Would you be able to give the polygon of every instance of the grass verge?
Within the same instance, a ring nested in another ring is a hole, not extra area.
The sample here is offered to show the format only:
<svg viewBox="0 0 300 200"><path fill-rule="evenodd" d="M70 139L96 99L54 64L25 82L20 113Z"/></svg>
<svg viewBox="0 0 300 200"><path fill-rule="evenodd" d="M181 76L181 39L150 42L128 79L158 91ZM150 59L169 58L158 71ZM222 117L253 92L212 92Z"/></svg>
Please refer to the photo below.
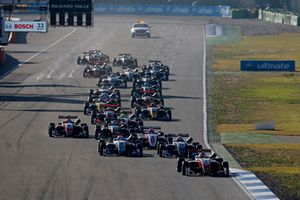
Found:
<svg viewBox="0 0 300 200"><path fill-rule="evenodd" d="M300 136L300 73L280 72L240 72L240 60L247 59L266 60L294 60L300 64L300 42L300 33L266 36L240 37L237 41L233 42L231 38L235 35L224 37L213 42L214 38L208 39L208 63L209 67L208 72L208 116L211 124L209 132L214 132L213 138L219 137L221 142L226 143L225 147L234 156L241 166L255 172L278 196L282 199L300 199L300 144L276 144L279 142L272 136L276 135L293 136ZM269 122L273 120L276 124L276 130L264 131L259 131L255 130L255 123L262 122ZM229 34L238 30L231 26L224 29Z"/></svg>

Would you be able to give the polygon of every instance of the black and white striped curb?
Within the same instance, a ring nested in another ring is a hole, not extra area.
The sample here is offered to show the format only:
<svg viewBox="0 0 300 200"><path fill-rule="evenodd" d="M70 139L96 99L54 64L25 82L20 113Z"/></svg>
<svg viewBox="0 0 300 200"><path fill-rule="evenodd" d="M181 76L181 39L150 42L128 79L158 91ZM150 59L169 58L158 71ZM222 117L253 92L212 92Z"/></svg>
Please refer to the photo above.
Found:
<svg viewBox="0 0 300 200"><path fill-rule="evenodd" d="M249 193L254 200L279 200L279 199L261 180L257 178L257 176L253 173L252 172L239 169L232 168L230 169L231 175L235 180L239 182L242 187Z"/></svg>

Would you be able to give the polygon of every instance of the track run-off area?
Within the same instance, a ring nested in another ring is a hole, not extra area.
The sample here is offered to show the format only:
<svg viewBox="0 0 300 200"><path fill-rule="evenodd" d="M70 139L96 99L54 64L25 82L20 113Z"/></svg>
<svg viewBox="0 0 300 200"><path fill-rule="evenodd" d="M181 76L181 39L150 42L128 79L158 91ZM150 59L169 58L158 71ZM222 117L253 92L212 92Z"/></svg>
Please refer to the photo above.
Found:
<svg viewBox="0 0 300 200"><path fill-rule="evenodd" d="M93 139L55 138L48 138L47 129L49 122L58 122L57 115L77 115L82 121L89 124L91 136L95 129L90 123L90 117L83 115L83 102L87 99L89 88L96 88L97 79L82 77L83 66L76 65L76 58L84 51L91 49L100 49L112 59L120 53L129 53L138 58L139 65L147 64L147 60L158 59L170 67L170 80L163 83L163 94L165 98L165 105L172 108L173 122L146 121L145 125L161 126L163 131L167 133L187 133L204 145L203 124L203 65L204 45L203 30L207 22L206 18L194 17L129 16L115 16L95 15L94 28L51 28L47 34L29 34L27 38L27 44L10 44L6 49L8 55L8 65L1 70L0 93L0 199L146 199L173 199L189 199L232 200L249 199L249 197L232 178L202 177L186 177L176 173L176 159L158 158L155 151L145 150L143 158L119 157L100 157L97 152L97 141ZM147 21L151 27L151 38L130 38L130 25L141 19ZM130 89L121 89L122 101L122 106L130 107Z"/></svg>

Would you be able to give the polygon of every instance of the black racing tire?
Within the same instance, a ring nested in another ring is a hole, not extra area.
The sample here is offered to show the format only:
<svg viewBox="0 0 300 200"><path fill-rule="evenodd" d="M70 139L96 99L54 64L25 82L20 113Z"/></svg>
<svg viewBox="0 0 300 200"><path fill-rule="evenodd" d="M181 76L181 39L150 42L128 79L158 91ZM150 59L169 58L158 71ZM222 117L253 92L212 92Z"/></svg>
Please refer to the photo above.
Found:
<svg viewBox="0 0 300 200"><path fill-rule="evenodd" d="M86 115L87 115L87 109L89 106L89 105L86 101L84 104L83 114Z"/></svg>
<svg viewBox="0 0 300 200"><path fill-rule="evenodd" d="M96 119L96 113L93 112L91 116L91 124L95 124L94 119L95 117Z"/></svg>
<svg viewBox="0 0 300 200"><path fill-rule="evenodd" d="M147 38L150 38L150 34L151 33L147 34Z"/></svg>
<svg viewBox="0 0 300 200"><path fill-rule="evenodd" d="M171 110L169 110L167 111L168 117L168 121L172 121L172 114Z"/></svg>
<svg viewBox="0 0 300 200"><path fill-rule="evenodd" d="M185 161L184 158L180 157L178 158L177 159L177 172L180 172L178 173L182 172L182 163Z"/></svg>
<svg viewBox="0 0 300 200"><path fill-rule="evenodd" d="M135 36L135 34L133 32L131 35L131 38L134 38Z"/></svg>
<svg viewBox="0 0 300 200"><path fill-rule="evenodd" d="M87 131L86 132L85 138L89 138L89 127L87 125L83 127L83 130Z"/></svg>
<svg viewBox="0 0 300 200"><path fill-rule="evenodd" d="M159 157L163 157L163 151L165 148L164 144L160 144L159 147Z"/></svg>
<svg viewBox="0 0 300 200"><path fill-rule="evenodd" d="M157 155L159 155L160 151L160 143L158 143L157 146Z"/></svg>
<svg viewBox="0 0 300 200"><path fill-rule="evenodd" d="M53 130L53 126L49 125L48 128L48 133L49 137L53 137L53 132L52 134Z"/></svg>
<svg viewBox="0 0 300 200"><path fill-rule="evenodd" d="M182 166L181 170L181 174L184 176L188 175L187 174L186 170L187 172L187 163L188 165L187 161L183 161L182 164L181 168Z"/></svg>
<svg viewBox="0 0 300 200"><path fill-rule="evenodd" d="M127 81L124 81L124 88L127 88Z"/></svg>
<svg viewBox="0 0 300 200"><path fill-rule="evenodd" d="M143 145L139 144L141 145L138 145L139 157L143 157Z"/></svg>
<svg viewBox="0 0 300 200"><path fill-rule="evenodd" d="M224 173L225 176L229 176L229 163L226 161L224 161L222 165L223 165Z"/></svg>
<svg viewBox="0 0 300 200"><path fill-rule="evenodd" d="M211 164L211 168L210 175L213 176L217 176L217 174L219 170L219 163L215 161L212 161Z"/></svg>
<svg viewBox="0 0 300 200"><path fill-rule="evenodd" d="M99 140L98 147L98 152L100 156L103 156L104 150L104 149L106 145L104 142L100 141Z"/></svg>

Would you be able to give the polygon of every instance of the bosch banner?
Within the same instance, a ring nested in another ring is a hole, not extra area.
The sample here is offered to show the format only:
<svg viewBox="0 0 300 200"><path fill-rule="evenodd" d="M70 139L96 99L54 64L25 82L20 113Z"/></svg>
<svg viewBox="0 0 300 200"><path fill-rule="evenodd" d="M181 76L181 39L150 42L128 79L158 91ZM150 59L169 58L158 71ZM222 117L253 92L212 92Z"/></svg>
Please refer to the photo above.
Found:
<svg viewBox="0 0 300 200"><path fill-rule="evenodd" d="M5 21L4 30L6 32L47 32L47 23L44 21Z"/></svg>
<svg viewBox="0 0 300 200"><path fill-rule="evenodd" d="M241 66L241 71L295 71L295 61L289 60L273 61L275 60L270 61L256 60L242 60L241 63L240 68Z"/></svg>

